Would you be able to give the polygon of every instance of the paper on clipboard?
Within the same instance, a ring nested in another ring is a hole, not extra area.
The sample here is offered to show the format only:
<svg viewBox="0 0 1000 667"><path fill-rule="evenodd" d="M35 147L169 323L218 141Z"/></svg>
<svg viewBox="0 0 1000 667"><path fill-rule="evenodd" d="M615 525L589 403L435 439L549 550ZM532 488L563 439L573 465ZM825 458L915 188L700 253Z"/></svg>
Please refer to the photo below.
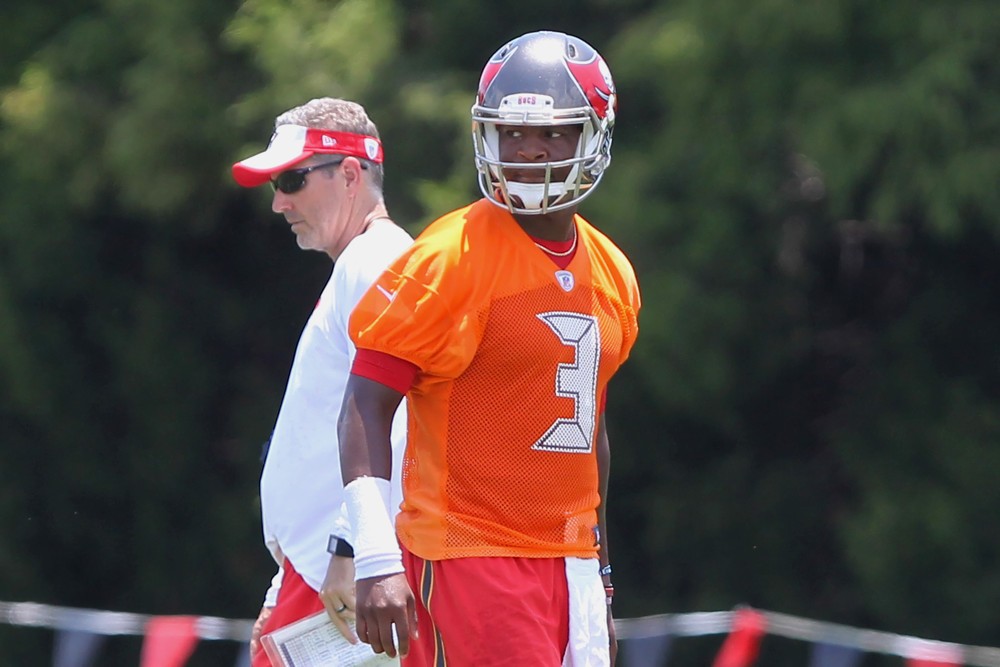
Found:
<svg viewBox="0 0 1000 667"><path fill-rule="evenodd" d="M261 636L261 644L274 667L382 667L399 664L399 658L390 658L383 654L375 654L369 645L364 643L352 644L344 637L330 620L325 610Z"/></svg>

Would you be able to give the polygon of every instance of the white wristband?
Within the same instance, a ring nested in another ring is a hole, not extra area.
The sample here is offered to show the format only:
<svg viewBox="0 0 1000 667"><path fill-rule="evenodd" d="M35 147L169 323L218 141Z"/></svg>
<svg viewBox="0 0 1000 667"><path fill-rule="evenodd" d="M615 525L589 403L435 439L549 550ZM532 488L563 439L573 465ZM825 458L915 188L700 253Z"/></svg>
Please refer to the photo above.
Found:
<svg viewBox="0 0 1000 667"><path fill-rule="evenodd" d="M351 543L354 549L355 580L403 572L401 551L397 541L389 509L390 495L390 481L376 477L358 477L344 487L346 507L353 531Z"/></svg>

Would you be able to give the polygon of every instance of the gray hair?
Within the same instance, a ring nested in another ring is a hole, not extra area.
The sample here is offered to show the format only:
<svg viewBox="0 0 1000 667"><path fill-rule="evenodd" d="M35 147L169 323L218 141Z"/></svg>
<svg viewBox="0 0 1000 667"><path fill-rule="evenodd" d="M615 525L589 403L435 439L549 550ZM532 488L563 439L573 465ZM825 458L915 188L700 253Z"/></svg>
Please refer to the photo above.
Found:
<svg viewBox="0 0 1000 667"><path fill-rule="evenodd" d="M357 103L342 99L326 97L314 99L280 114L275 121L275 127L291 124L312 128L354 133L375 137L381 141L376 125L368 116L363 106ZM380 194L384 184L384 166L365 159L359 158L370 175L370 182Z"/></svg>

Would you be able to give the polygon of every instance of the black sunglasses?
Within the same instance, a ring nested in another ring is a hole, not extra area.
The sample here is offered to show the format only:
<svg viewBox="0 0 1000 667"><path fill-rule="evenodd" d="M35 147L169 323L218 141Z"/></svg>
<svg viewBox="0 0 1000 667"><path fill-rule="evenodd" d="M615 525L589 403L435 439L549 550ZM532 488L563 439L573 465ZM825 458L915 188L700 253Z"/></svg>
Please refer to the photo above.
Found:
<svg viewBox="0 0 1000 667"><path fill-rule="evenodd" d="M293 194L303 189L306 183L306 175L313 171L328 167L340 165L345 158L341 158L338 160L303 168L287 170L278 174L275 178L271 179L271 183L274 190L287 194Z"/></svg>

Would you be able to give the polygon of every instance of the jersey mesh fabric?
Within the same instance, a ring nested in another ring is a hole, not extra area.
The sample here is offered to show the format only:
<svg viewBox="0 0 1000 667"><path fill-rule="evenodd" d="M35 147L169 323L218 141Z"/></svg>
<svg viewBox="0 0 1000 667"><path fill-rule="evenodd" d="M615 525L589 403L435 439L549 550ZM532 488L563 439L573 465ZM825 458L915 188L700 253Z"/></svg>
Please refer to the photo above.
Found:
<svg viewBox="0 0 1000 667"><path fill-rule="evenodd" d="M618 248L577 215L579 249L565 271L559 271L507 212L483 200L434 222L363 297L351 317L350 330L357 347L391 354L416 365L420 370L408 396L408 443L403 465L404 503L396 524L400 540L412 553L429 560L471 556L594 557L596 509L600 501L595 446L598 400L610 378L626 359L635 339L639 295L632 268Z"/></svg>

